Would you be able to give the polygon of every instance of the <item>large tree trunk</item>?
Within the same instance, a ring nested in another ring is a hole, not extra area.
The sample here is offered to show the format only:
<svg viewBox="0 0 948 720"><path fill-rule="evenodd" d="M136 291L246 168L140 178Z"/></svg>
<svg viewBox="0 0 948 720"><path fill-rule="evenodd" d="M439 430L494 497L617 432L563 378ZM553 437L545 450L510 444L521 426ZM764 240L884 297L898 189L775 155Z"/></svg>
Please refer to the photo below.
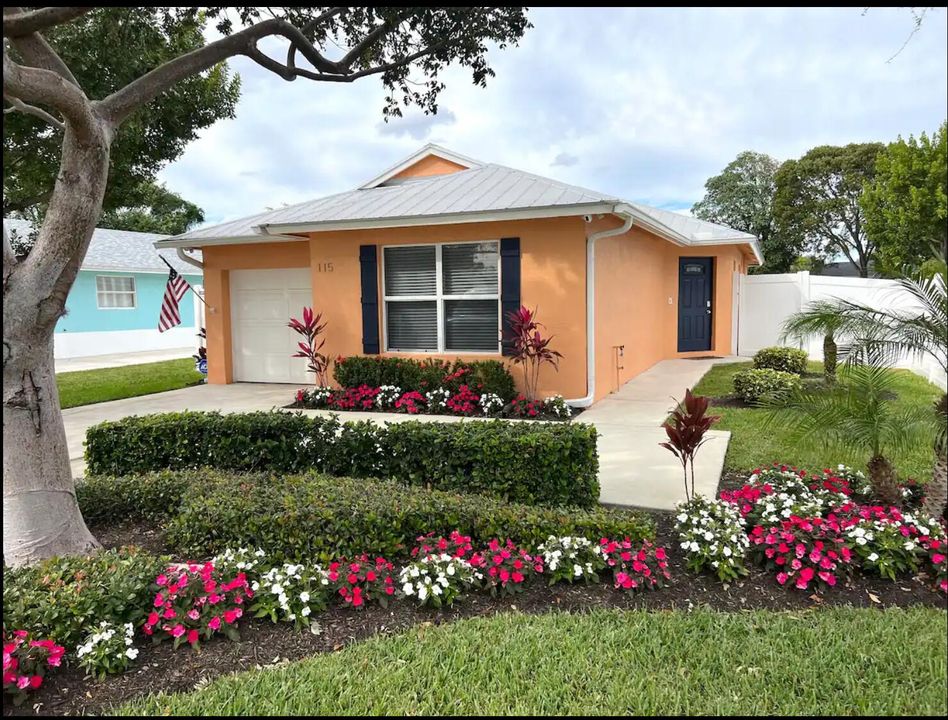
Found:
<svg viewBox="0 0 948 720"><path fill-rule="evenodd" d="M944 436L940 436L935 442L933 476L926 486L922 512L925 518L933 517L939 519L943 518L948 500L948 453L944 440ZM937 419L943 430L948 420L948 394L943 394L936 402L934 407Z"/></svg>
<svg viewBox="0 0 948 720"><path fill-rule="evenodd" d="M824 337L823 347L824 361L824 379L829 384L835 383L836 379L836 374L838 349L833 332L827 332Z"/></svg>
<svg viewBox="0 0 948 720"><path fill-rule="evenodd" d="M83 553L100 546L86 527L77 505L55 375L53 357L53 332L98 220L108 173L110 130L104 123L79 138L68 126L65 132L61 168L40 234L28 257L19 262L12 261L4 248L3 318L3 551L5 563L18 566L56 555Z"/></svg>

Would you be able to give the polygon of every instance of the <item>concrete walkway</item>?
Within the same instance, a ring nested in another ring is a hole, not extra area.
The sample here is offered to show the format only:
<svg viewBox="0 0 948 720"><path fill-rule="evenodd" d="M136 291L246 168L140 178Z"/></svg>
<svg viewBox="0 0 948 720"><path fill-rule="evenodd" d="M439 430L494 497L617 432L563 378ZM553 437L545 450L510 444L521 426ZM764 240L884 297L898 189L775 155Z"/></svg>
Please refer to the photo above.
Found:
<svg viewBox="0 0 948 720"><path fill-rule="evenodd" d="M600 434L598 445L600 460L601 503L670 510L684 495L681 466L673 455L658 444L667 439L661 425L674 405L674 398L682 398L686 388L693 387L715 362L734 362L737 358L663 361L624 385L620 390L598 402L579 416L576 421L595 425ZM79 478L84 472L83 445L86 431L91 425L132 415L190 410L197 411L245 412L283 407L291 401L296 387L292 385L240 383L229 385L202 385L156 394L67 409L63 411L73 475ZM717 490L730 432L710 431L711 438L700 451L696 465L696 491L712 497ZM455 422L478 420L449 416L417 416L389 413L346 412L340 414L345 420ZM329 415L329 411L307 410L307 415Z"/></svg>
<svg viewBox="0 0 948 720"><path fill-rule="evenodd" d="M599 401L579 416L578 421L592 423L599 431L601 503L636 506L655 509L672 509L678 501L685 499L681 466L675 455L659 445L668 438L661 426L675 405L675 399L683 400L686 388L692 388L715 363L739 361L736 357L708 359L679 359L662 361L625 384L616 392ZM711 497L716 493L730 436L730 432L713 430L708 432L710 439L698 452L695 467L695 492Z"/></svg>
<svg viewBox="0 0 948 720"><path fill-rule="evenodd" d="M196 352L195 346L169 349L136 352L107 354L72 358L60 358L55 360L55 372L66 372L116 367L156 362L175 359L188 358Z"/></svg>

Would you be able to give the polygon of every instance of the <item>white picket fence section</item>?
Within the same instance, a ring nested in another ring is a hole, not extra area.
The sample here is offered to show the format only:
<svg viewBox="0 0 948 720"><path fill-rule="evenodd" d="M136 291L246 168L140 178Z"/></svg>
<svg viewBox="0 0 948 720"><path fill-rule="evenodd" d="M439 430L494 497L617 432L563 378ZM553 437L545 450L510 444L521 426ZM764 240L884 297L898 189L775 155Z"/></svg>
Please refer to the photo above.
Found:
<svg viewBox="0 0 948 720"><path fill-rule="evenodd" d="M820 276L804 271L799 273L749 276L735 273L735 303L738 308L735 355L751 356L761 348L780 344L779 339L783 324L788 316L806 307L809 303L820 300L843 299L882 309L909 310L918 306L917 301L891 280ZM905 356L897 364L916 372L942 388L948 387L948 381L943 370L929 357L922 358ZM815 360L822 360L822 337L814 337L796 344Z"/></svg>

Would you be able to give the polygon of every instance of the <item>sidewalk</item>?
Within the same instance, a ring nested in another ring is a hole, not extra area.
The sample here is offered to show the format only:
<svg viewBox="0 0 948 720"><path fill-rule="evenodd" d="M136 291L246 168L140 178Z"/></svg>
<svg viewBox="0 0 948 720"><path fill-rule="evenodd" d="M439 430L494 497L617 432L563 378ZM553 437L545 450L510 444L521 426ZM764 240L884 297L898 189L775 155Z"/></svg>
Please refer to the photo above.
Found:
<svg viewBox="0 0 948 720"><path fill-rule="evenodd" d="M119 353L71 358L60 358L55 360L55 372L67 372L124 366L156 362L191 357L196 351L196 346L170 349L125 353Z"/></svg>

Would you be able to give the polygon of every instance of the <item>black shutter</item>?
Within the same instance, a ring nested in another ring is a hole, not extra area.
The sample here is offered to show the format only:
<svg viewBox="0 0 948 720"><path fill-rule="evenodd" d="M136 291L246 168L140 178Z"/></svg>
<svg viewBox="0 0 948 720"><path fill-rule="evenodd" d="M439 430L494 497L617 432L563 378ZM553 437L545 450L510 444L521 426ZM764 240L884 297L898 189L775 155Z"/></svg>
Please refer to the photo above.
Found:
<svg viewBox="0 0 948 720"><path fill-rule="evenodd" d="M518 310L521 305L521 269L520 238L501 238L500 243L501 284L502 340L502 355L512 355L510 336L510 323L508 319L508 313Z"/></svg>
<svg viewBox="0 0 948 720"><path fill-rule="evenodd" d="M362 332L363 354L376 354L380 353L379 330L378 270L377 248L375 245L360 245L361 286Z"/></svg>

